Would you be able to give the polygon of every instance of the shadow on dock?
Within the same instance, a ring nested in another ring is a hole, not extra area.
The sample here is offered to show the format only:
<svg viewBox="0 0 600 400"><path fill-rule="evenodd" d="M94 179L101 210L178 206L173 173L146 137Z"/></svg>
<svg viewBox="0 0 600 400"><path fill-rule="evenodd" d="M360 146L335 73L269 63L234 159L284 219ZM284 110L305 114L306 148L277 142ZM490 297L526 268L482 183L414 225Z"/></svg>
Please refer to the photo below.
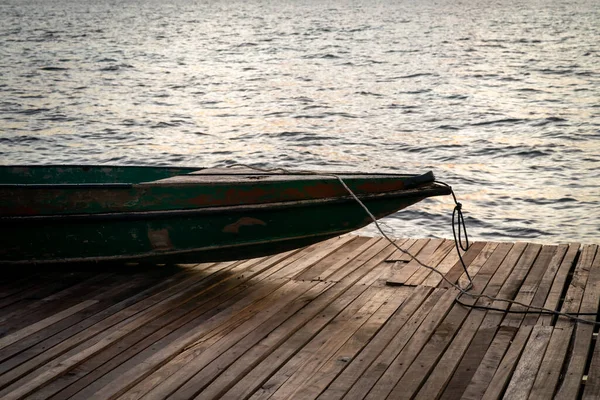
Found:
<svg viewBox="0 0 600 400"><path fill-rule="evenodd" d="M465 303L494 306L502 311L468 308L454 302L457 291L438 275L422 267L381 238L344 236L305 248L274 256L229 262L182 265L161 265L96 263L4 268L0 283L0 399L125 399L152 398L251 399L284 398L318 399L441 398L597 398L600 394L600 352L596 347L597 327L549 315L508 313L522 309L505 303L463 297ZM600 299L600 253L597 245L551 245L477 242L463 255L474 283L474 292L568 312L598 313ZM397 243L443 274L451 283L467 284L452 241L440 239L398 239Z"/></svg>

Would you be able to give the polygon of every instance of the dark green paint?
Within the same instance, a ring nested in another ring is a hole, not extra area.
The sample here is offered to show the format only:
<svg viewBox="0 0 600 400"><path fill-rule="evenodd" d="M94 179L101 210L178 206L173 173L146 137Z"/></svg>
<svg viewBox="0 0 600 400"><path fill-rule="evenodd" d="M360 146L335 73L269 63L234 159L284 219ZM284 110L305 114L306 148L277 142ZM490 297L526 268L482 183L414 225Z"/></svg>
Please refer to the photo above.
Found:
<svg viewBox="0 0 600 400"><path fill-rule="evenodd" d="M70 173L66 187L35 187L40 184L41 169L36 168L36 179L33 185L0 185L0 198L4 207L12 201L14 207L22 207L14 198L14 190L22 190L21 197L34 193L46 201L30 202L44 208L36 213L11 214L3 210L0 214L0 263L20 263L111 260L183 263L239 259L272 254L313 243L357 229L369 223L370 219L355 201L347 196L316 198L319 192L329 193L333 184L339 190L340 183L330 178L285 180L267 183L240 183L242 190L235 191L241 198L228 199L227 195L233 188L232 184L157 186L142 188L136 186L84 188L73 186L75 168ZM374 214L379 218L411 205L429 196L447 194L447 189L431 183L424 183L417 188L370 194L362 193L360 197ZM130 167L120 167L122 174L117 181L147 173L159 179L174 172L173 168L161 173L144 168L124 171ZM353 187L366 189L369 177L347 179ZM139 204L124 205L128 198L122 191L128 192L138 190ZM204 195L209 201L201 207L194 207L188 199ZM298 199L289 199L276 194L292 191ZM376 175L373 181L394 180L393 176ZM89 189L101 191L105 197L86 194ZM211 199L215 204L230 203L235 205L210 206ZM250 193L247 199L243 198L244 189ZM260 196L250 192L258 189ZM396 181L407 176L395 176ZM108 203L102 198L113 198ZM115 182L104 180L109 185Z"/></svg>
<svg viewBox="0 0 600 400"><path fill-rule="evenodd" d="M30 166L25 165L21 166L0 166L0 184L83 184L116 183L130 184L153 181L179 175L191 173L202 169L202 168L185 167L181 168L175 167L129 166L88 166L82 165Z"/></svg>

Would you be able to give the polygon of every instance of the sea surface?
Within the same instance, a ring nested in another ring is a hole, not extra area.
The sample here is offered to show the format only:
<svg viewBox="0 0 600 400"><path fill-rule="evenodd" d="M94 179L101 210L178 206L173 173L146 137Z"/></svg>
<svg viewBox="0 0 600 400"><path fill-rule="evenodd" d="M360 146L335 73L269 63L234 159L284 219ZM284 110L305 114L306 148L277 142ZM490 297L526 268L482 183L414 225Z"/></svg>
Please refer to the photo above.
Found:
<svg viewBox="0 0 600 400"><path fill-rule="evenodd" d="M596 0L480 0L374 0L201 1L113 0L0 0L0 164L78 163L219 166L241 163L261 167L417 173L433 170L438 178L452 185L463 205L470 236L473 240L600 243L600 2ZM383 220L388 233L397 237L450 237L451 197L429 199ZM372 226L361 233L378 234Z"/></svg>

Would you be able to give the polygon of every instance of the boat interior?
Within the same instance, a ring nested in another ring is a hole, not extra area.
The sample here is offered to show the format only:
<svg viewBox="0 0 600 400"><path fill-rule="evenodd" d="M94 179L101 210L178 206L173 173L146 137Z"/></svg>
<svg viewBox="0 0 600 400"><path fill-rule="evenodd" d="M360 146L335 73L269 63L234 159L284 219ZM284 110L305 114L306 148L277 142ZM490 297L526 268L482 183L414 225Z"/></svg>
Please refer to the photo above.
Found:
<svg viewBox="0 0 600 400"><path fill-rule="evenodd" d="M58 165L54 166L41 165L37 166L0 166L0 184L41 185L49 184L53 185L60 184L82 184L109 183L132 184L144 182L149 182L186 174L201 170L201 168L171 167L131 166L82 166L72 165L64 166Z"/></svg>

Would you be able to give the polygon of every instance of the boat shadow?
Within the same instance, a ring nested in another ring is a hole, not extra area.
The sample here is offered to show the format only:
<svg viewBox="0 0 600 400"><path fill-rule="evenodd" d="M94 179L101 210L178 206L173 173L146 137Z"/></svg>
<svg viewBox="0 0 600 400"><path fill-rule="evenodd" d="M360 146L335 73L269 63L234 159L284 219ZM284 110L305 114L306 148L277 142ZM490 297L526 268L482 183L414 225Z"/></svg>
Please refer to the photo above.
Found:
<svg viewBox="0 0 600 400"><path fill-rule="evenodd" d="M189 265L167 264L139 263L107 262L85 262L83 263L28 264L26 265L4 265L0 264L0 269L2 272L0 276L0 282L4 282L37 276L56 277L74 275L88 275L113 274L124 277L131 276L139 276L140 274L157 275L166 277L180 273L193 273ZM194 270L193 274L201 271Z"/></svg>

